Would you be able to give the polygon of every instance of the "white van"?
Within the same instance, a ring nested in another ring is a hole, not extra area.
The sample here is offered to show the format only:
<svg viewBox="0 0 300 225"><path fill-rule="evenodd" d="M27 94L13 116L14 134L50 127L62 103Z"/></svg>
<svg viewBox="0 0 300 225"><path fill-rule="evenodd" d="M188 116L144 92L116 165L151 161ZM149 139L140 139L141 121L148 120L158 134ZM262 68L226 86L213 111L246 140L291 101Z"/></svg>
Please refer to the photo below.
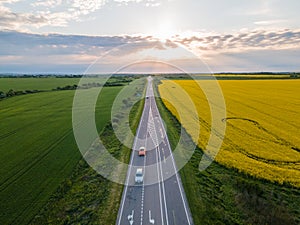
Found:
<svg viewBox="0 0 300 225"><path fill-rule="evenodd" d="M138 168L136 172L135 179L135 183L143 183L143 169L142 168Z"/></svg>

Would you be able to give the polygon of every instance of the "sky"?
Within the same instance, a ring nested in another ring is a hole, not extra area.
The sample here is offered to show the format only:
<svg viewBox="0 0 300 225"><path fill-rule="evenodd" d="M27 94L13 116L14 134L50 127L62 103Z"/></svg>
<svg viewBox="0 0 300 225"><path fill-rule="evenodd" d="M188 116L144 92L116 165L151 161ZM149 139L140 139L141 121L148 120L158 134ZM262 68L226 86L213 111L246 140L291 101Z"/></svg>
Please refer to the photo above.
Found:
<svg viewBox="0 0 300 225"><path fill-rule="evenodd" d="M221 72L300 71L300 13L300 0L254 0L250 1L244 0L63 0L0 0L0 73L113 73L117 71L126 72L169 72L173 70L191 72Z"/></svg>

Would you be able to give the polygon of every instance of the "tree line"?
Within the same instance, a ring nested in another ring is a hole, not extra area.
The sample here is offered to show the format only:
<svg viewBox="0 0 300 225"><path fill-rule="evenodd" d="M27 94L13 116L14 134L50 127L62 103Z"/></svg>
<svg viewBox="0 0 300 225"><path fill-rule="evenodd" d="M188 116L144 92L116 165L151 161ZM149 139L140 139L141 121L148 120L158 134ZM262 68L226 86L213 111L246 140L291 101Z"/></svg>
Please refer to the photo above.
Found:
<svg viewBox="0 0 300 225"><path fill-rule="evenodd" d="M20 91L16 91L12 89L10 89L10 90L6 92L0 91L0 99L7 98L7 97L11 97L21 95L36 93L41 92L40 90L30 90Z"/></svg>

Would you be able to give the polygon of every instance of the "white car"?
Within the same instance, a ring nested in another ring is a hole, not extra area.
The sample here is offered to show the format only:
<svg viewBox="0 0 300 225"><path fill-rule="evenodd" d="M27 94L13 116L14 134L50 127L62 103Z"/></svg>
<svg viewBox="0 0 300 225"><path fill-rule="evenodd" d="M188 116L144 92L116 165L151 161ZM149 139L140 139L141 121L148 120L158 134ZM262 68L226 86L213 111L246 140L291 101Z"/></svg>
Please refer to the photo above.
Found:
<svg viewBox="0 0 300 225"><path fill-rule="evenodd" d="M138 168L136 172L135 179L135 183L143 183L143 175L144 177L143 173L143 169L142 168Z"/></svg>
<svg viewBox="0 0 300 225"><path fill-rule="evenodd" d="M146 155L146 151L145 147L140 147L138 154L140 156L145 156Z"/></svg>

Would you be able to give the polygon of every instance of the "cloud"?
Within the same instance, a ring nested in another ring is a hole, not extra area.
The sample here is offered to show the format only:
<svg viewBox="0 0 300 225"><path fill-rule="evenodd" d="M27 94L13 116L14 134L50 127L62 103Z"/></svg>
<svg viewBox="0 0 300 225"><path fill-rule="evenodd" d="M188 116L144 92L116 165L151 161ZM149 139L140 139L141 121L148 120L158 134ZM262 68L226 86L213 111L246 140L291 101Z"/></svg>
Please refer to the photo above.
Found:
<svg viewBox="0 0 300 225"><path fill-rule="evenodd" d="M214 72L221 72L228 71L233 72L254 71L299 71L300 69L299 63L300 57L300 30L295 29L295 30L286 29L278 30L244 30L239 32L223 34L213 33L208 34L202 33L187 36L183 37L179 36L175 36L172 40L177 43L186 47L192 51L200 58L206 62Z"/></svg>
<svg viewBox="0 0 300 225"><path fill-rule="evenodd" d="M74 19L74 15L62 12L58 12L42 11L38 11L34 13L29 12L27 13L18 13L14 12L8 7L3 4L18 2L16 0L12 0L10 1L0 1L0 30L10 29L15 30L26 30L27 27L33 27L37 28L48 25L51 26L66 26L69 20Z"/></svg>
<svg viewBox="0 0 300 225"><path fill-rule="evenodd" d="M50 51L44 53L49 54L59 51L62 53L66 52L67 54L82 53L87 53L93 49L109 49L120 46L125 45L133 44L142 46L139 48L145 48L145 44L150 44L156 42L149 36L127 36L129 35L121 36L95 36L73 35L49 34L42 35L38 34L28 33L24 33L13 31L0 31L0 46L1 50L0 54L5 55L21 54L23 51L27 54L35 55L37 53L41 54L45 48ZM35 53L35 49L39 49L39 51Z"/></svg>
<svg viewBox="0 0 300 225"><path fill-rule="evenodd" d="M137 60L136 55L148 49L164 50L166 46L150 36L131 36L127 35L121 36L95 36L73 35L50 34L44 35L28 33L24 33L13 31L0 31L0 67L7 68L8 65L18 65L18 69L22 64L25 68L28 65L59 65L64 64L73 65L71 64L85 65L86 69L94 60L102 57L99 64L104 65L122 65L126 64L131 60Z"/></svg>
<svg viewBox="0 0 300 225"><path fill-rule="evenodd" d="M126 4L126 5L130 3L143 3L146 5L144 6L151 7L155 7L161 5L161 0L113 0L114 2Z"/></svg>
<svg viewBox="0 0 300 225"><path fill-rule="evenodd" d="M1 0L0 3L1 4L10 4L15 3L21 1L19 0Z"/></svg>
<svg viewBox="0 0 300 225"><path fill-rule="evenodd" d="M258 21L254 22L255 25L266 26L277 24L280 24L288 22L287 20L261 20L263 21Z"/></svg>
<svg viewBox="0 0 300 225"><path fill-rule="evenodd" d="M206 35L202 33L201 34L188 37L181 38L180 36L173 38L174 42L181 44L199 53L209 53L218 52L216 53L225 52L243 52L249 50L265 50L270 49L277 50L295 48L295 46L300 46L300 30L293 30L285 29L283 30L272 31L264 30L257 30L240 32L229 34L218 34Z"/></svg>
<svg viewBox="0 0 300 225"><path fill-rule="evenodd" d="M41 0L37 1L31 4L31 6L36 7L40 6L44 7L48 7L52 8L58 6L62 4L62 0Z"/></svg>
<svg viewBox="0 0 300 225"><path fill-rule="evenodd" d="M4 29L8 28L11 29L19 29L22 23L23 24L31 24L34 26L39 26L43 24L47 23L47 19L44 17L40 15L35 15L28 13L16 13L12 12L9 8L2 5L1 4L8 2L6 1L4 2L0 2L0 28Z"/></svg>
<svg viewBox="0 0 300 225"><path fill-rule="evenodd" d="M0 0L0 30L6 29L23 30L29 29L33 27L38 28L46 26L59 27L63 27L68 25L70 21L79 21L84 20L85 16L86 16L104 7L106 4L111 3L127 4L132 3L142 3L146 6L152 6L152 7L160 5L162 0L70 0L66 1L60 0L40 0L30 4L26 7L27 11L25 12L14 12L12 8L11 4L21 0Z"/></svg>
<svg viewBox="0 0 300 225"><path fill-rule="evenodd" d="M167 41L162 43L152 36L130 35L108 36L65 35L59 34L38 34L10 31L0 31L0 67L2 72L12 72L14 68L18 68L19 73L22 68L27 69L31 67L35 69L48 68L52 65L53 69L46 72L55 72L55 68L64 68L65 72L72 68L80 68L72 65L81 65L82 70L73 72L81 72L96 59L105 55L99 62L99 71L110 72L119 65L125 65L142 59L146 56L159 60L159 57L165 61L179 65L183 68L191 68L195 73L200 68L195 57L189 58L189 55L181 55L180 46L183 45L192 50L211 67L214 72L219 71L292 71L299 70L300 50L300 30L286 30L273 31L261 30L246 31L228 34L222 34L214 33L206 34L202 33L185 37L178 35Z"/></svg>
<svg viewBox="0 0 300 225"><path fill-rule="evenodd" d="M232 72L259 72L263 71L286 72L300 71L299 63L300 57L300 47L294 49L272 50L253 50L242 52L221 53L210 58L206 60L213 72L223 72L227 71Z"/></svg>
<svg viewBox="0 0 300 225"><path fill-rule="evenodd" d="M71 6L72 6L76 13L77 10L78 15L86 15L99 9L105 5L107 1L105 0L72 0Z"/></svg>

